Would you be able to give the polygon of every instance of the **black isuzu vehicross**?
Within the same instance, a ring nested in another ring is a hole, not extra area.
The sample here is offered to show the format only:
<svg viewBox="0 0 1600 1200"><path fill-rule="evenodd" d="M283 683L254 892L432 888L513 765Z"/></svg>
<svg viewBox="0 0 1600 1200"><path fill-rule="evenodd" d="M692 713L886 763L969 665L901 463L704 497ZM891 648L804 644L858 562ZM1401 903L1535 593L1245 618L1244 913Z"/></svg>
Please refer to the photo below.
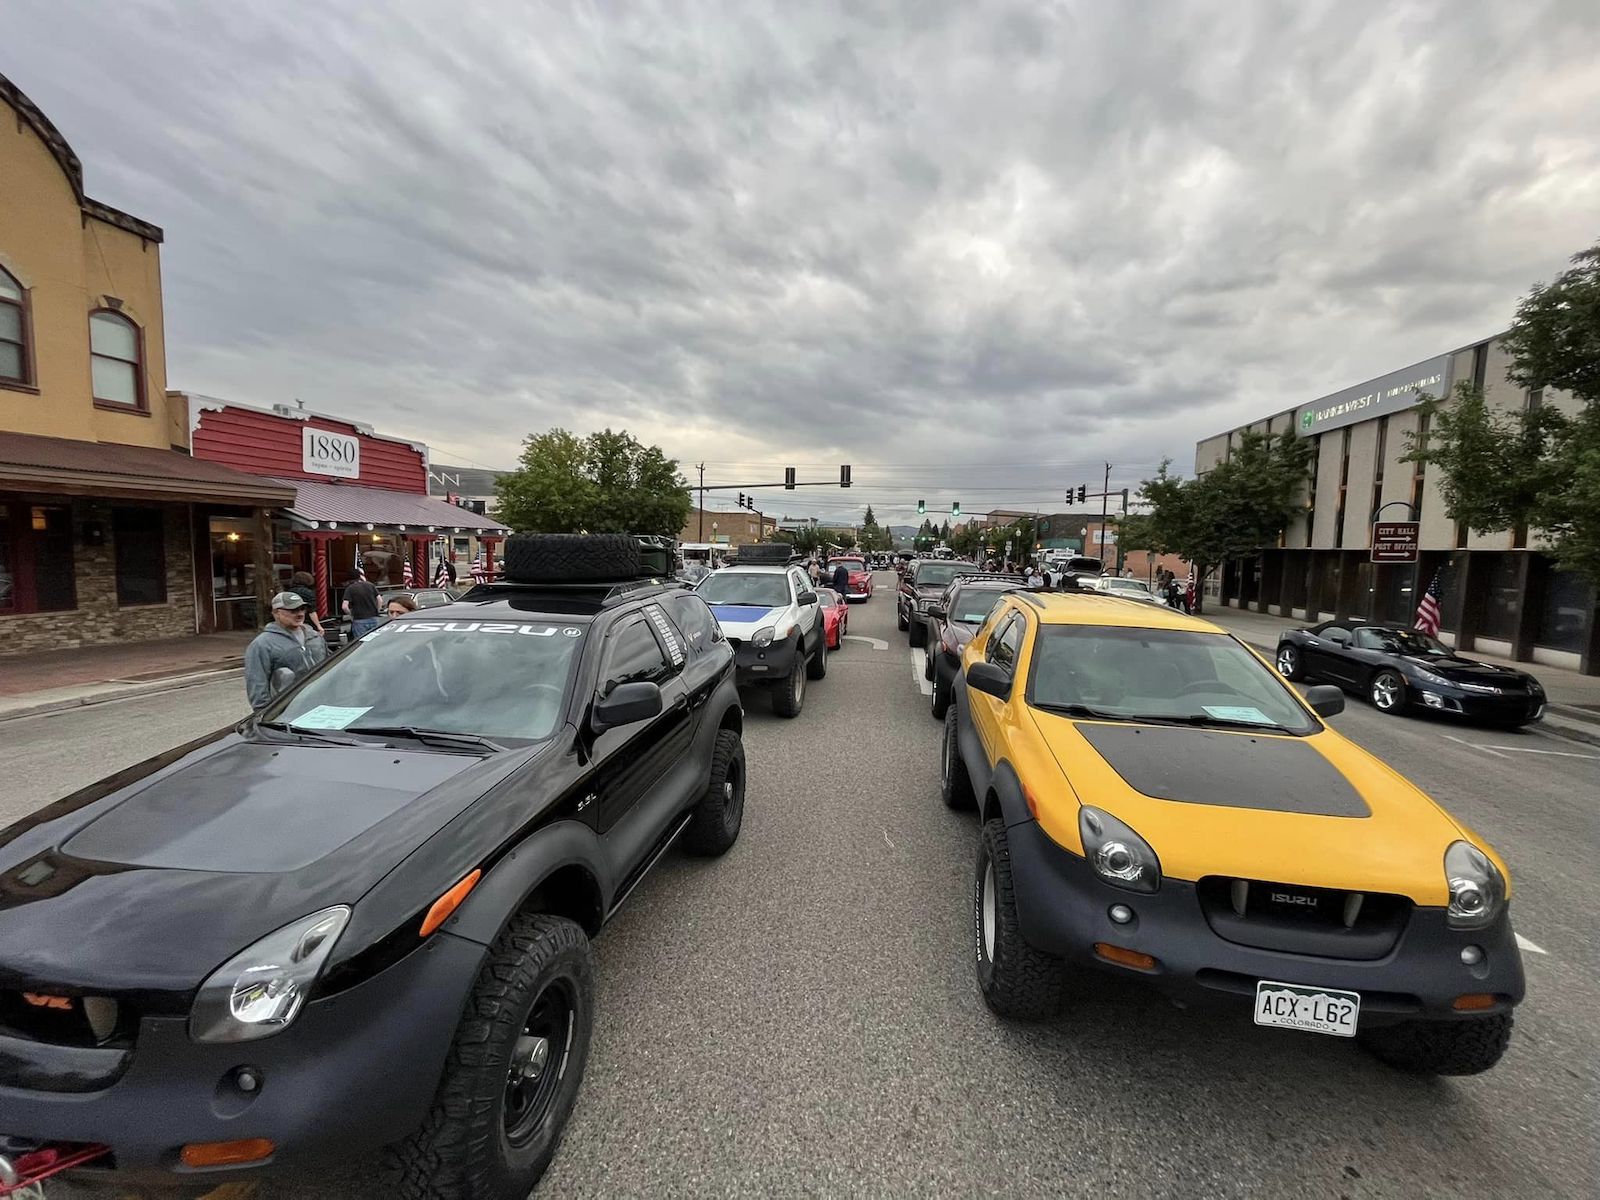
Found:
<svg viewBox="0 0 1600 1200"><path fill-rule="evenodd" d="M245 722L109 776L0 832L0 1180L28 1181L65 1168L117 1182L212 1183L386 1144L396 1195L454 1197L525 1196L549 1164L580 1087L595 1011L591 938L674 841L693 854L719 855L736 841L744 808L745 764L732 653L704 601L680 584L644 574L637 541L623 537L517 536L506 544L506 582L476 586L458 602L397 619L367 635Z"/></svg>

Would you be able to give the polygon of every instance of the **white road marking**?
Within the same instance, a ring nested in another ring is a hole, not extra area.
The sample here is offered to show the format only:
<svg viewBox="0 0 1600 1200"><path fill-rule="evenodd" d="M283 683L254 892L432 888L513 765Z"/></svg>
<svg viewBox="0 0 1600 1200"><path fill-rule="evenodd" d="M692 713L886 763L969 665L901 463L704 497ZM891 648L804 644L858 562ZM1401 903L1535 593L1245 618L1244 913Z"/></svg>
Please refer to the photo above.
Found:
<svg viewBox="0 0 1600 1200"><path fill-rule="evenodd" d="M913 675L917 685L922 694L931 696L933 691L933 683L924 678L926 659L926 650L920 646L911 649L911 659Z"/></svg>
<svg viewBox="0 0 1600 1200"><path fill-rule="evenodd" d="M1481 751L1497 757L1508 758L1508 756L1491 747L1471 743L1452 735L1441 735L1446 739L1468 748Z"/></svg>
<svg viewBox="0 0 1600 1200"><path fill-rule="evenodd" d="M1600 754L1590 754L1544 750L1515 746L1496 746L1492 747L1480 747L1485 749L1553 756L1595 760L1600 760Z"/></svg>
<svg viewBox="0 0 1600 1200"><path fill-rule="evenodd" d="M887 641L864 635L856 635L844 634L843 637L848 640L855 640L870 643L873 649L877 651L888 651L889 645Z"/></svg>
<svg viewBox="0 0 1600 1200"><path fill-rule="evenodd" d="M1538 946L1524 937L1520 934L1516 934L1515 937L1519 948L1524 951L1544 955L1548 952Z"/></svg>
<svg viewBox="0 0 1600 1200"><path fill-rule="evenodd" d="M883 836L886 843L891 850L895 849L895 845L889 837L887 830L884 830Z"/></svg>

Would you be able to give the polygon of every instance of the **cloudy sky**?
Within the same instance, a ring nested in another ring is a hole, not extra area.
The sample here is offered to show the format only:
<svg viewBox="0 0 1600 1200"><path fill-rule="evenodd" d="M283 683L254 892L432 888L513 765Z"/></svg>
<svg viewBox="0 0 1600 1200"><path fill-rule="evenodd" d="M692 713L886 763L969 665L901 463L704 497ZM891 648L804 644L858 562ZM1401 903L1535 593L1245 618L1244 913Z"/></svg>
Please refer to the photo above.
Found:
<svg viewBox="0 0 1600 1200"><path fill-rule="evenodd" d="M1116 463L1114 486L1136 481L1166 455L1190 467L1196 439L1503 329L1520 294L1600 234L1600 7L1591 0L1340 0L1336 3L931 0L698 4L280 0L258 5L186 0L6 0L0 8L0 67L52 117L84 161L89 194L162 225L171 385L257 404L294 400L430 443L436 460L508 466L529 431L624 427L726 483L777 477L788 463L819 479L852 462L857 488L768 497L770 509L841 517L864 501L903 521L919 499L965 508L1059 506L1062 491Z"/></svg>

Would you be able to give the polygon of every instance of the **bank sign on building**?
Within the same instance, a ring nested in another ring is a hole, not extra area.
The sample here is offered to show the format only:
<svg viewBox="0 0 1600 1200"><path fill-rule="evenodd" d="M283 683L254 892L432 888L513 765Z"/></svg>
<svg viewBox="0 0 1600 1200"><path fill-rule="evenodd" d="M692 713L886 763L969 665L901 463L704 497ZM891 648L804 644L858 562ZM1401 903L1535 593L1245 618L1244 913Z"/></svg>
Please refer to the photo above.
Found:
<svg viewBox="0 0 1600 1200"><path fill-rule="evenodd" d="M1331 430L1396 413L1414 406L1425 396L1441 398L1449 393L1451 355L1442 355L1321 398L1299 410L1295 428L1301 436L1315 436Z"/></svg>

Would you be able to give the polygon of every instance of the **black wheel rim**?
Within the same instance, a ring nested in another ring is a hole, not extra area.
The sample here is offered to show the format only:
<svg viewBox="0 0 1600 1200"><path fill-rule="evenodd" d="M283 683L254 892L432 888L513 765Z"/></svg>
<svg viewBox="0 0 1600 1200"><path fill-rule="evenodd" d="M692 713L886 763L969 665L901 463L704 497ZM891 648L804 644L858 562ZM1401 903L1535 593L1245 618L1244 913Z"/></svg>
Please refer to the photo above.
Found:
<svg viewBox="0 0 1600 1200"><path fill-rule="evenodd" d="M574 996L568 980L553 980L536 997L511 1052L502 1109L502 1125L507 1140L513 1148L521 1148L534 1138L548 1115L564 1077L570 1053L575 1014Z"/></svg>
<svg viewBox="0 0 1600 1200"><path fill-rule="evenodd" d="M724 776L723 789L724 819L731 824L742 809L743 784L739 761L734 759L729 762Z"/></svg>

